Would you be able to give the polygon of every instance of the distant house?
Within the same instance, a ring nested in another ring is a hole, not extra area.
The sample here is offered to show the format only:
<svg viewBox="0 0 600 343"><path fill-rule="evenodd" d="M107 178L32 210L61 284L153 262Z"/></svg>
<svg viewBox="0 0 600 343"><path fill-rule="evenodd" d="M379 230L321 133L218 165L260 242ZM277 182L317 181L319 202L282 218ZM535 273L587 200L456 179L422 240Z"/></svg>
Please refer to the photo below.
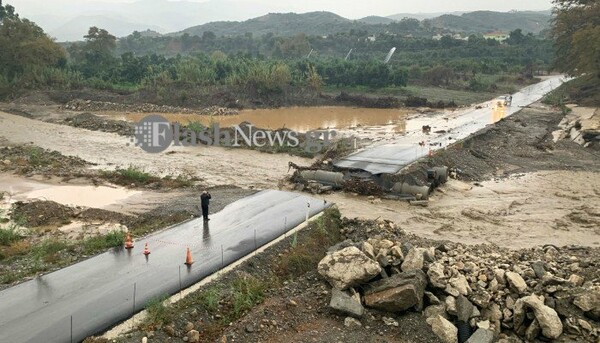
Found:
<svg viewBox="0 0 600 343"><path fill-rule="evenodd" d="M509 34L507 33L502 32L498 31L493 31L495 32L491 32L483 34L483 37L486 39L493 39L501 42L509 38Z"/></svg>
<svg viewBox="0 0 600 343"><path fill-rule="evenodd" d="M376 39L375 35L370 35L372 36L369 36L368 35L367 40L371 42L375 42L376 40Z"/></svg>

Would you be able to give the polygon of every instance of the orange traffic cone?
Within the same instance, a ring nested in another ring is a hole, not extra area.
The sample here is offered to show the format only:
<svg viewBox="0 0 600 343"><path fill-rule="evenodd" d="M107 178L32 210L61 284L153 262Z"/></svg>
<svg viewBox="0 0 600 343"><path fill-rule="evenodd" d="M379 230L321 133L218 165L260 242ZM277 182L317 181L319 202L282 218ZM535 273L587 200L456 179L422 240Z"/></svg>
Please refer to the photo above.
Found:
<svg viewBox="0 0 600 343"><path fill-rule="evenodd" d="M150 253L150 251L148 247L148 243L145 243L145 247L143 253L145 255L149 255Z"/></svg>
<svg viewBox="0 0 600 343"><path fill-rule="evenodd" d="M128 249L132 249L134 247L132 239L130 233L127 233L125 243L125 248Z"/></svg>
<svg viewBox="0 0 600 343"><path fill-rule="evenodd" d="M191 266L194 262L192 258L192 256L189 247L187 248L186 259L185 264L189 266Z"/></svg>

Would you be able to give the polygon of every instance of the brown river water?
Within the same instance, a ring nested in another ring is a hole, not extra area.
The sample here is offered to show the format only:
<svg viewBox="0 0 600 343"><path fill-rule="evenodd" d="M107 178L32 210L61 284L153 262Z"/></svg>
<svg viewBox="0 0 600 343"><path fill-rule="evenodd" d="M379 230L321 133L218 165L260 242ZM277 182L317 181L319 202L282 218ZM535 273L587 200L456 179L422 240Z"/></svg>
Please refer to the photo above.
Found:
<svg viewBox="0 0 600 343"><path fill-rule="evenodd" d="M218 122L222 127L236 125L245 121L251 123L257 127L268 129L286 128L301 132L318 129L344 129L362 126L396 125L395 132L404 132L406 118L415 111L404 109L382 109L339 107L291 107L289 108L242 110L238 115L222 116L212 116L188 114L175 114L161 113L160 115L172 122L178 122L185 124L192 122L199 122L205 125ZM105 112L103 116L133 122L137 122L149 114L145 113L124 113Z"/></svg>

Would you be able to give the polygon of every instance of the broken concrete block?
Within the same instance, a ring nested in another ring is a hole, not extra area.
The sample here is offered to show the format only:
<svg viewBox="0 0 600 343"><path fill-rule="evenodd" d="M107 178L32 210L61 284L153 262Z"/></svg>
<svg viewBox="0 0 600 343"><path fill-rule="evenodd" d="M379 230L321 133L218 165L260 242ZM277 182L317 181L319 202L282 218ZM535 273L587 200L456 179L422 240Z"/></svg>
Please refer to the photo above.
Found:
<svg viewBox="0 0 600 343"><path fill-rule="evenodd" d="M475 332L467 341L466 343L493 343L494 339L494 332L490 330L480 328L475 331Z"/></svg>

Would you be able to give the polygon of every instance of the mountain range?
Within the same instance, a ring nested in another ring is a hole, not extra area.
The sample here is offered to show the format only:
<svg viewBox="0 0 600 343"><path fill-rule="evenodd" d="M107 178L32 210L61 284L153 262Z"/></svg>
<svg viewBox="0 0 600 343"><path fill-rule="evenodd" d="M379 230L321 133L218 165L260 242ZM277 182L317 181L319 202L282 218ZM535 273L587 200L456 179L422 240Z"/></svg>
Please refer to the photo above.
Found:
<svg viewBox="0 0 600 343"><path fill-rule="evenodd" d="M82 40L90 26L98 26L119 37L127 36L133 32L151 30L161 34L178 35L186 33L193 35L211 31L218 35L240 35L251 33L257 36L271 32L278 35L294 35L302 32L311 35L325 35L357 29L375 33L385 31L385 26L406 18L414 18L424 22L434 29L471 33L482 33L492 31L511 31L519 27L525 32L539 33L548 27L551 16L550 11L538 12L501 12L481 11L466 13L459 12L445 13L400 13L388 16L369 16L359 19L348 19L330 12L286 13L268 13L277 7L277 1L268 6L244 0L211 0L204 2L157 0L140 0L133 2L109 2L82 1L74 3L70 0L54 0L53 6L62 6L60 11L49 12L44 8L30 9L22 15L36 22L51 36L60 41L71 41ZM222 21L212 21L218 17ZM254 19L243 20L250 17Z"/></svg>

